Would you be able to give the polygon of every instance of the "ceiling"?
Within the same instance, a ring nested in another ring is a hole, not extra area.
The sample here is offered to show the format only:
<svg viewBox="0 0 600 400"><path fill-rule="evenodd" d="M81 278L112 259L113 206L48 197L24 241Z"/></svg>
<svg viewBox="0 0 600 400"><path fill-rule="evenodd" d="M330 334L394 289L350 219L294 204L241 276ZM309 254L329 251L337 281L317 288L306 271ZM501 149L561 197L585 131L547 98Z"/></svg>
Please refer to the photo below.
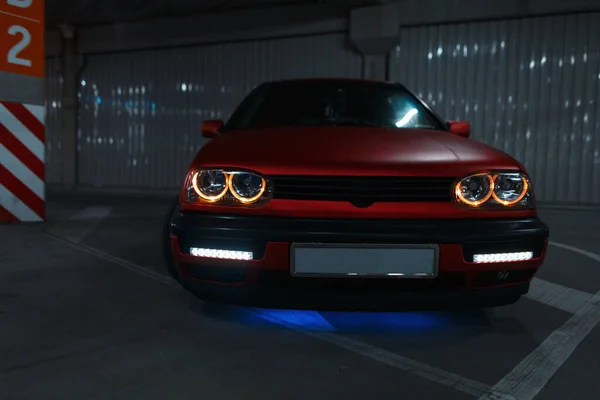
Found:
<svg viewBox="0 0 600 400"><path fill-rule="evenodd" d="M46 22L48 27L53 27L59 24L68 24L77 26L84 25L90 25L150 19L162 17L172 17L203 13L227 11L237 9L306 4L328 4L335 7L346 8L388 2L388 0L46 0Z"/></svg>

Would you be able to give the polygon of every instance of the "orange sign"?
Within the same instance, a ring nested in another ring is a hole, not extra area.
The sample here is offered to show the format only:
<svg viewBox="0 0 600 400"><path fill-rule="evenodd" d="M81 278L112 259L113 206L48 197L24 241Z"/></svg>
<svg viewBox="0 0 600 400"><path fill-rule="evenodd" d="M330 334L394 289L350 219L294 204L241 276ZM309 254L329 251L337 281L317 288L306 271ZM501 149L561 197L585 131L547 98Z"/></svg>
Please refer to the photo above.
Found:
<svg viewBox="0 0 600 400"><path fill-rule="evenodd" d="M0 0L0 71L3 71L39 77L44 77L45 73L44 40L44 0Z"/></svg>

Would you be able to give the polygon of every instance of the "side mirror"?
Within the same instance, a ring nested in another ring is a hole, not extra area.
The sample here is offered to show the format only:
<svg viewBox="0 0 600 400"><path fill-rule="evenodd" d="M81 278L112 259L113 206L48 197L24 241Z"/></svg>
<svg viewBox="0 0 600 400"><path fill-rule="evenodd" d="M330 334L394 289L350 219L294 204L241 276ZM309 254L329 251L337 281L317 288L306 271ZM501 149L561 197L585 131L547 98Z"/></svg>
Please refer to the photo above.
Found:
<svg viewBox="0 0 600 400"><path fill-rule="evenodd" d="M201 127L202 136L206 138L213 138L218 136L220 130L224 124L222 120L206 120L202 122Z"/></svg>
<svg viewBox="0 0 600 400"><path fill-rule="evenodd" d="M458 136L465 137L463 138L468 138L470 135L470 123L465 121L449 121L451 122L447 122L447 125L450 130L450 132Z"/></svg>

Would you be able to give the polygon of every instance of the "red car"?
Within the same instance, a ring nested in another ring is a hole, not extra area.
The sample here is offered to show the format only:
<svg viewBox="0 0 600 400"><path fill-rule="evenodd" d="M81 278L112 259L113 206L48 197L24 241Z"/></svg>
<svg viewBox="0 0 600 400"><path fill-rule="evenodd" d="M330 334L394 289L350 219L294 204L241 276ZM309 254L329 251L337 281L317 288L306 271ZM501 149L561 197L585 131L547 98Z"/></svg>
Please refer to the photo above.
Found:
<svg viewBox="0 0 600 400"><path fill-rule="evenodd" d="M470 139L468 122L446 122L414 94L398 83L342 79L313 79L270 82L258 86L243 101L228 121L203 121L202 134L211 140L198 151L165 225L164 244L169 273L185 287L203 300L284 308L374 310L496 306L513 303L529 291L530 282L544 261L549 229L537 216L533 186L522 164L501 151Z"/></svg>

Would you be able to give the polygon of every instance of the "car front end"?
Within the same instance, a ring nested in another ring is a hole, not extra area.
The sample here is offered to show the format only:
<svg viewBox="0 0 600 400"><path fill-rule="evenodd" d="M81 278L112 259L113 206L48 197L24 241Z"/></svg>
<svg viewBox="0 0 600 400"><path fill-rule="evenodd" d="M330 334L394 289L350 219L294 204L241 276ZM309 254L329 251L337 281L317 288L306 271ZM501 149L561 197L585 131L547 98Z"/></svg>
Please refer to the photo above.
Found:
<svg viewBox="0 0 600 400"><path fill-rule="evenodd" d="M537 216L535 195L531 180L522 164L501 151L469 138L470 124L462 122L446 123L405 87L391 83L328 79L267 83L256 88L240 105L225 125L220 121L204 121L203 134L210 139L193 159L176 202L165 223L164 242L170 273L201 299L268 306L321 309L424 309L511 304L528 292L530 282L544 261L549 229Z"/></svg>
<svg viewBox="0 0 600 400"><path fill-rule="evenodd" d="M253 171L211 168L192 170L169 219L168 230L170 254L183 286L206 300L284 308L375 310L404 309L436 309L511 304L528 291L531 280L544 261L549 230L536 214L533 193L527 176L520 172L479 172L462 178L443 176L383 176L263 175Z"/></svg>

